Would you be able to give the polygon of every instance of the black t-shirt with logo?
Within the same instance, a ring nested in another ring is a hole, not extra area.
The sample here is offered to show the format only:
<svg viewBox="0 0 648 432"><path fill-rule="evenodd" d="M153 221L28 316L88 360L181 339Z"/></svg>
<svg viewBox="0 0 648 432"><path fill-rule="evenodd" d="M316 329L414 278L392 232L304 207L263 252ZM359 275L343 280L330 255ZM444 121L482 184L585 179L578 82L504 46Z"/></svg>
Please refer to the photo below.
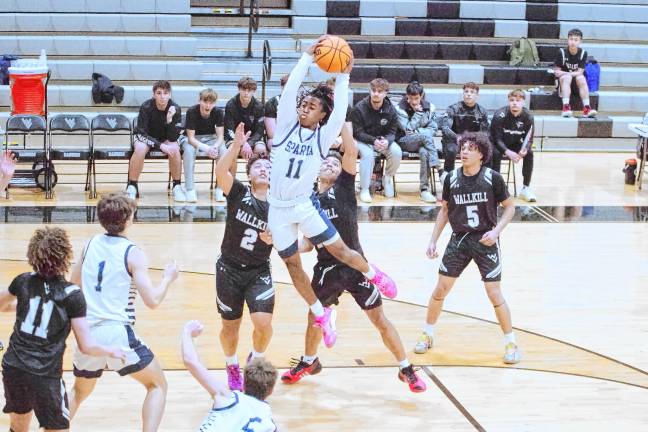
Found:
<svg viewBox="0 0 648 432"><path fill-rule="evenodd" d="M238 180L234 180L231 190L227 196L227 216L224 236L221 247L222 258L226 261L244 267L257 267L268 264L272 247L259 238L259 233L265 231L267 227L269 205L267 201L263 201L254 197L249 186L245 185Z"/></svg>
<svg viewBox="0 0 648 432"><path fill-rule="evenodd" d="M446 177L443 187L443 199L447 204L449 222L454 232L460 233L483 232L489 231L497 225L497 209L499 204L509 198L509 193L505 182L500 174L487 167L482 166L478 174L471 176L465 176L461 167L454 170Z"/></svg>
<svg viewBox="0 0 648 432"><path fill-rule="evenodd" d="M355 192L355 176L342 169L341 172L333 186L326 191L318 195L320 206L336 229L347 246L361 254L363 254L359 239L357 217L357 202ZM336 258L331 255L325 247L317 247L318 261L326 263L333 262L338 262Z"/></svg>
<svg viewBox="0 0 648 432"><path fill-rule="evenodd" d="M185 129L189 129L195 131L195 135L211 135L215 134L215 127L224 127L224 113L222 109L215 107L210 112L209 117L205 118L200 114L200 106L198 103L187 110L186 117Z"/></svg>
<svg viewBox="0 0 648 432"><path fill-rule="evenodd" d="M578 49L576 54L571 54L568 48L560 48L558 52L555 60L554 65L558 67L562 70L566 72L574 72L580 69L584 69L587 57L587 52L581 48Z"/></svg>
<svg viewBox="0 0 648 432"><path fill-rule="evenodd" d="M28 373L39 376L58 378L62 377L62 364L67 338L71 330L71 319L86 317L86 301L80 288L60 277L46 279L36 273L24 273L14 278L9 287L9 292L17 298L16 320L7 351L2 360L2 366L19 369Z"/></svg>

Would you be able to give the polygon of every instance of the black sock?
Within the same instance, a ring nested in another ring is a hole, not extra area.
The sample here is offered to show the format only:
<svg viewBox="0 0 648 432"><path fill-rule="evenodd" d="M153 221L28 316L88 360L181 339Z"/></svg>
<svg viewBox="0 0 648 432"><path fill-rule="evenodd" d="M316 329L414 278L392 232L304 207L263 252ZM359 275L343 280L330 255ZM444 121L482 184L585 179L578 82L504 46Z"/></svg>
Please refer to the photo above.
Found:
<svg viewBox="0 0 648 432"><path fill-rule="evenodd" d="M173 187L181 185L181 180L173 180Z"/></svg>
<svg viewBox="0 0 648 432"><path fill-rule="evenodd" d="M134 186L137 190L138 188L138 182L133 180L130 180L129 178L127 185L128 186Z"/></svg>

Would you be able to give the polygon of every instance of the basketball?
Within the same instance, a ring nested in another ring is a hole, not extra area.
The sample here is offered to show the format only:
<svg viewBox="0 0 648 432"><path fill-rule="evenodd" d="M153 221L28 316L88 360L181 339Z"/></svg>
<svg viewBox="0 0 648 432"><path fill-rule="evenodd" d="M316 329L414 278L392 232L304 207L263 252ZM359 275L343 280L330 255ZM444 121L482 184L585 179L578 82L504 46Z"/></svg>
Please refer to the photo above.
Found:
<svg viewBox="0 0 648 432"><path fill-rule="evenodd" d="M316 48L314 55L316 63L323 71L331 73L339 73L344 70L352 59L353 53L347 42L342 38L335 36L330 36L322 41Z"/></svg>

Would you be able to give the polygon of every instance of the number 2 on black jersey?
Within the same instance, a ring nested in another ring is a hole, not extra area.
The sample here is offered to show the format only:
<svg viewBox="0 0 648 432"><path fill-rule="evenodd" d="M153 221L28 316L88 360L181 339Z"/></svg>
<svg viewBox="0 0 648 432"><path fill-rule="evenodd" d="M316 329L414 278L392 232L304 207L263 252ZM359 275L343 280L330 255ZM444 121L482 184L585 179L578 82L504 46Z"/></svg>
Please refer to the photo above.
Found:
<svg viewBox="0 0 648 432"><path fill-rule="evenodd" d="M256 230L249 228L244 231L244 236L241 241L240 246L242 248L252 251L254 250L254 245L258 237L258 234Z"/></svg>
<svg viewBox="0 0 648 432"><path fill-rule="evenodd" d="M302 165L304 161L303 159L297 161L297 164L294 176L291 177L293 169L293 167L296 158L291 158L290 160L289 158L289 163L288 172L286 173L286 177L288 178L299 179L300 177L300 173Z"/></svg>

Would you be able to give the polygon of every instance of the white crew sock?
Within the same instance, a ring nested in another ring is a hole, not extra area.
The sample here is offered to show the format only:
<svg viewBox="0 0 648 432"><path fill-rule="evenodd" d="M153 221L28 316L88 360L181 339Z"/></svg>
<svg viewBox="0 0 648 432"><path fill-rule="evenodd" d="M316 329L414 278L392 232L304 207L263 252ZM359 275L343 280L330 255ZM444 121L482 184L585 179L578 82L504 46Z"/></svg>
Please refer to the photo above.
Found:
<svg viewBox="0 0 648 432"><path fill-rule="evenodd" d="M582 100L584 108L586 106L590 106L590 99L588 98L586 98Z"/></svg>
<svg viewBox="0 0 648 432"><path fill-rule="evenodd" d="M302 360L306 363L310 365L311 364L317 359L317 356L310 356L304 355L303 357L302 355Z"/></svg>
<svg viewBox="0 0 648 432"><path fill-rule="evenodd" d="M568 97L563 97L562 100L563 105L568 105L570 101L570 98Z"/></svg>
<svg viewBox="0 0 648 432"><path fill-rule="evenodd" d="M324 315L324 308L320 301L318 299L315 303L309 306L310 310L316 317L320 317Z"/></svg>
<svg viewBox="0 0 648 432"><path fill-rule="evenodd" d="M265 357L265 353L263 352L257 352L254 350L252 350L251 353L251 360L253 360L257 358L263 358Z"/></svg>
<svg viewBox="0 0 648 432"><path fill-rule="evenodd" d="M225 357L226 365L238 365L238 358L236 354L232 355L234 356L227 356Z"/></svg>
<svg viewBox="0 0 648 432"><path fill-rule="evenodd" d="M434 324L428 324L426 323L423 328L424 333L429 336L432 337L434 336Z"/></svg>
<svg viewBox="0 0 648 432"><path fill-rule="evenodd" d="M406 358L403 360L399 361L399 367L401 370L410 366L411 364L407 358Z"/></svg>
<svg viewBox="0 0 648 432"><path fill-rule="evenodd" d="M507 345L508 343L512 343L516 344L515 334L512 332L511 332L507 334L504 334L504 344Z"/></svg>
<svg viewBox="0 0 648 432"><path fill-rule="evenodd" d="M376 273L374 269L370 264L369 266L369 270L365 273L362 274L369 280L375 279Z"/></svg>

